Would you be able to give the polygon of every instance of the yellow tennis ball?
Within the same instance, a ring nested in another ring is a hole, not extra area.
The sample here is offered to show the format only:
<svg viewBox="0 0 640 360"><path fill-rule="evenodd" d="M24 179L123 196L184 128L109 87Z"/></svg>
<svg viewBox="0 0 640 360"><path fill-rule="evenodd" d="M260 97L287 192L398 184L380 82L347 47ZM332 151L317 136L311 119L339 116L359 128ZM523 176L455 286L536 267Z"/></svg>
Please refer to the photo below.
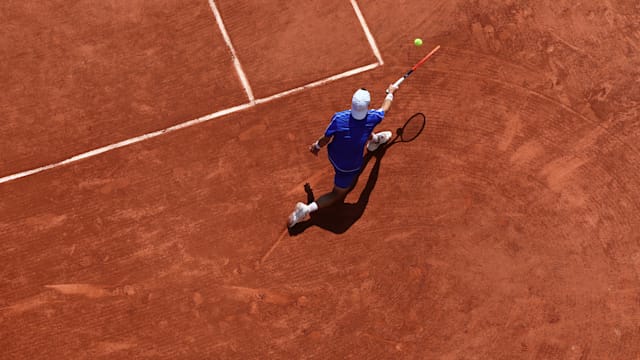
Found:
<svg viewBox="0 0 640 360"><path fill-rule="evenodd" d="M422 46L423 43L422 39L418 38L417 37L414 41L414 45L420 47L418 46Z"/></svg>

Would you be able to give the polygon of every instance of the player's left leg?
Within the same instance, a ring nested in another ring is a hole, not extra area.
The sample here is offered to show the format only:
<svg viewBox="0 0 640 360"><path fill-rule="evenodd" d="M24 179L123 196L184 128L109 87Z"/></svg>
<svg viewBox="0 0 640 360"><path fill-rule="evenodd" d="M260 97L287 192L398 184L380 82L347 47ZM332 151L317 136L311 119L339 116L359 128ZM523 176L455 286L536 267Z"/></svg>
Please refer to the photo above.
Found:
<svg viewBox="0 0 640 360"><path fill-rule="evenodd" d="M375 151L376 150L382 145L386 143L390 140L392 136L392 132L390 131L383 131L371 135L369 142L367 145L367 150L371 152Z"/></svg>
<svg viewBox="0 0 640 360"><path fill-rule="evenodd" d="M296 224L304 219L309 214L321 208L326 208L344 201L344 200L360 171L346 172L345 173L335 168L334 187L332 191L321 196L314 202L308 205L301 202L297 203L295 209L289 217L288 226L292 227Z"/></svg>

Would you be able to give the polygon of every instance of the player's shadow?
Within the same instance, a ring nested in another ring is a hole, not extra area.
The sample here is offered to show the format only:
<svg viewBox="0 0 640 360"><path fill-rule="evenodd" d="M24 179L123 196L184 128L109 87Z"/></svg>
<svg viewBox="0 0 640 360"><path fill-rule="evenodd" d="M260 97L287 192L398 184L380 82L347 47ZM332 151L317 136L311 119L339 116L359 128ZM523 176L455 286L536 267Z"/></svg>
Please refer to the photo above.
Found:
<svg viewBox="0 0 640 360"><path fill-rule="evenodd" d="M387 150L394 144L389 144L388 146L384 146L372 153L367 153L364 158L363 171L358 175L348 193L352 191L370 161L375 157L375 163L371 169L367 182L356 203L340 203L324 209L321 209L311 214L310 219L299 223L288 230L291 236L299 235L307 229L313 226L317 226L321 228L337 234L345 233L353 224L361 218L369 201L370 196L375 186L378 179L380 169L381 161ZM307 195L307 203L312 203L315 199L313 192L307 183L304 188Z"/></svg>

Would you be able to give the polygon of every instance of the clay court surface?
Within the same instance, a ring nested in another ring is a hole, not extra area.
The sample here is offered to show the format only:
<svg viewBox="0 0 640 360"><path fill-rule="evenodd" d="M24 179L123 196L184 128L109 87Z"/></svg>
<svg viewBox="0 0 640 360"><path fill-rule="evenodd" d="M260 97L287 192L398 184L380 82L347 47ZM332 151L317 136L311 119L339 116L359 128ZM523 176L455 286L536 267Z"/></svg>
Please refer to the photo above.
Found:
<svg viewBox="0 0 640 360"><path fill-rule="evenodd" d="M201 118L199 123L0 183L0 359L191 358L232 359L640 359L640 4L631 0L590 1L546 0L469 1L357 0L380 59L350 1L165 0L153 1L27 1L0 3L0 78L4 87L0 103L0 179ZM382 103L384 89L437 44L442 49L404 83L380 129L396 129L415 111L427 114L426 130L412 143L394 144L371 159L344 205L322 211L288 234L284 223L296 202L307 199L303 186L308 181L317 197L332 187L332 172L324 149L317 159L306 149L324 130L333 112L348 108L354 89L371 88L375 104ZM248 83L243 85L214 9L218 12ZM414 37L424 38L421 49L411 45ZM353 75L330 79L357 68Z"/></svg>

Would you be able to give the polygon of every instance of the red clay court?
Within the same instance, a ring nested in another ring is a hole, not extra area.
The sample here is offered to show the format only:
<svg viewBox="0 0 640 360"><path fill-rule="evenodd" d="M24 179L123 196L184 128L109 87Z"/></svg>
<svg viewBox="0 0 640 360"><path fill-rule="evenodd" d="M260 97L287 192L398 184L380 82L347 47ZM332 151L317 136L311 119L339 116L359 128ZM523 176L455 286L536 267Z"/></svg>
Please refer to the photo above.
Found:
<svg viewBox="0 0 640 360"><path fill-rule="evenodd" d="M0 99L0 359L101 359L640 359L640 6L636 0L583 1L389 0L266 1L248 0L141 1L23 1L0 3L0 73L4 95ZM395 129L417 111L427 115L426 129L413 143L394 144L370 160L345 204L316 215L300 230L288 235L284 224L295 203L307 199L303 186L308 181L317 196L331 189L333 174L324 149L318 159L306 149L324 130L334 112L348 108L354 90L364 86L372 91L374 106L383 101L384 89L437 44L443 48L400 87L392 108L379 129ZM412 44L417 36L425 41L420 49Z"/></svg>

